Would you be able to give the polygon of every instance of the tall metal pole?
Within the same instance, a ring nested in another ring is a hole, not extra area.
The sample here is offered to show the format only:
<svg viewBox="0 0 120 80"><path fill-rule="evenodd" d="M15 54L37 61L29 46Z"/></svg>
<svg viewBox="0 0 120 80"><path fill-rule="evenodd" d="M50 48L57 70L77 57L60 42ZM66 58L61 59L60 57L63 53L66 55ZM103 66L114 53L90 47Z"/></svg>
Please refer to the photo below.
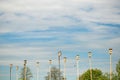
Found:
<svg viewBox="0 0 120 80"><path fill-rule="evenodd" d="M79 60L80 58L78 54L75 59L76 59L76 65L77 69L76 67L77 71L77 75L76 80L79 80Z"/></svg>
<svg viewBox="0 0 120 80"><path fill-rule="evenodd" d="M58 53L58 57L59 69L59 80L61 80L60 73L60 57L62 54L60 50Z"/></svg>
<svg viewBox="0 0 120 80"><path fill-rule="evenodd" d="M64 80L66 80L66 63L67 59L68 58L64 57Z"/></svg>
<svg viewBox="0 0 120 80"><path fill-rule="evenodd" d="M11 80L11 73L13 64L10 64L10 80Z"/></svg>
<svg viewBox="0 0 120 80"><path fill-rule="evenodd" d="M92 64L91 60L92 54L91 52L88 52L89 60L90 72L90 79L92 80Z"/></svg>
<svg viewBox="0 0 120 80"><path fill-rule="evenodd" d="M36 76L37 80L39 80L39 62L36 62L36 66L37 70L36 68L37 72Z"/></svg>
<svg viewBox="0 0 120 80"><path fill-rule="evenodd" d="M17 65L16 67L16 80L18 80L18 71L19 67Z"/></svg>
<svg viewBox="0 0 120 80"><path fill-rule="evenodd" d="M112 48L109 48L110 60L110 80L112 80Z"/></svg>
<svg viewBox="0 0 120 80"><path fill-rule="evenodd" d="M49 60L49 80L51 80L51 68L52 60Z"/></svg>
<svg viewBox="0 0 120 80"><path fill-rule="evenodd" d="M27 69L26 68L27 60L24 60L24 80L26 80L26 75Z"/></svg>

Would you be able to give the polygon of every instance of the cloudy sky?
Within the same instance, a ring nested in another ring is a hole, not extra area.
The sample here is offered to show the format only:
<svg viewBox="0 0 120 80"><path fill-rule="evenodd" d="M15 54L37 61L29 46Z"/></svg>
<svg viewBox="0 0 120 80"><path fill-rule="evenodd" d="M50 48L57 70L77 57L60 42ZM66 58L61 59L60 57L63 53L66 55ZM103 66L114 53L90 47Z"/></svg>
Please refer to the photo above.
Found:
<svg viewBox="0 0 120 80"><path fill-rule="evenodd" d="M62 72L63 70L63 58L65 55L68 59L67 60L67 79L71 80L75 80L76 77L75 56L78 55L80 56L80 74L81 74L89 68L88 59L88 52L91 51L92 53L92 66L93 68L97 68L102 70L105 72L109 72L109 55L108 50L109 48L113 48L112 62L113 62L113 70L115 73L115 66L120 57L120 9L119 0L0 0L0 80L9 80L9 64L13 64L14 65L12 75L12 79L15 80L15 66L18 65L21 69L23 66L23 60L28 60L27 66L29 66L34 76L31 80L36 80L36 71L35 62L38 61L40 62L40 80L44 80L44 76L46 76L48 71L49 63L48 65L48 60L51 59L53 60L52 64L55 66L58 66L58 59L57 55L59 50L63 51L62 52L61 62Z"/></svg>

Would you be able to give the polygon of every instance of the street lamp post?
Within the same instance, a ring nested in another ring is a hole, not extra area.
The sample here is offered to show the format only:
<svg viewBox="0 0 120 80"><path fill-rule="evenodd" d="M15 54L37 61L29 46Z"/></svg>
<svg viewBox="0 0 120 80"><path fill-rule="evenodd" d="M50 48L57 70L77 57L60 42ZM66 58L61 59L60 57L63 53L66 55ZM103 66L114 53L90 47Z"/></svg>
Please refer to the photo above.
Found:
<svg viewBox="0 0 120 80"><path fill-rule="evenodd" d="M26 80L26 72L27 72L26 68L27 60L24 60L24 80Z"/></svg>
<svg viewBox="0 0 120 80"><path fill-rule="evenodd" d="M110 80L112 80L112 48L109 48L110 60Z"/></svg>
<svg viewBox="0 0 120 80"><path fill-rule="evenodd" d="M76 59L76 63L77 75L76 80L79 80L79 60L80 58L78 54L75 59Z"/></svg>
<svg viewBox="0 0 120 80"><path fill-rule="evenodd" d="M67 57L64 57L64 80L66 80L66 65Z"/></svg>
<svg viewBox="0 0 120 80"><path fill-rule="evenodd" d="M39 62L36 62L36 66L37 70L36 68L37 72L37 75L36 76L37 80L39 80Z"/></svg>
<svg viewBox="0 0 120 80"><path fill-rule="evenodd" d="M10 64L10 80L11 80L11 73L13 64Z"/></svg>
<svg viewBox="0 0 120 80"><path fill-rule="evenodd" d="M17 65L16 67L16 80L18 80L18 71L19 67Z"/></svg>
<svg viewBox="0 0 120 80"><path fill-rule="evenodd" d="M91 60L92 54L91 52L88 52L89 61L90 71L90 79L92 80L92 64Z"/></svg>
<svg viewBox="0 0 120 80"><path fill-rule="evenodd" d="M52 60L49 60L49 80L51 80L51 68Z"/></svg>
<svg viewBox="0 0 120 80"><path fill-rule="evenodd" d="M59 80L61 80L60 73L60 57L62 54L60 50L58 53L58 57L59 69Z"/></svg>

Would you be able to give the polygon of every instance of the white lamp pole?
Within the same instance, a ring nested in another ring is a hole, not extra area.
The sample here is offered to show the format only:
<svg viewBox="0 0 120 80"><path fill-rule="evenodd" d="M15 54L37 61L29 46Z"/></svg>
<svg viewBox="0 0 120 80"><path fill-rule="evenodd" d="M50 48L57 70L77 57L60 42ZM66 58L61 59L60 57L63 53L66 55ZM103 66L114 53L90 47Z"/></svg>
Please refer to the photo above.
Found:
<svg viewBox="0 0 120 80"><path fill-rule="evenodd" d="M49 60L49 80L51 80L51 68L52 60Z"/></svg>
<svg viewBox="0 0 120 80"><path fill-rule="evenodd" d="M76 63L77 69L77 76L76 80L79 80L79 60L80 58L78 54L75 59L76 59Z"/></svg>
<svg viewBox="0 0 120 80"><path fill-rule="evenodd" d="M11 80L11 75L13 64L10 64L10 80Z"/></svg>
<svg viewBox="0 0 120 80"><path fill-rule="evenodd" d="M39 62L36 62L36 66L37 70L36 68L37 72L37 77L36 75L37 80L39 80Z"/></svg>
<svg viewBox="0 0 120 80"><path fill-rule="evenodd" d="M64 80L66 80L66 65L67 57L64 57Z"/></svg>
<svg viewBox="0 0 120 80"><path fill-rule="evenodd" d="M27 68L26 69L27 60L24 60L24 80L26 80L26 76Z"/></svg>
<svg viewBox="0 0 120 80"><path fill-rule="evenodd" d="M18 71L19 67L17 65L16 67L16 80L18 80Z"/></svg>
<svg viewBox="0 0 120 80"><path fill-rule="evenodd" d="M58 57L59 69L59 80L61 80L60 73L60 58L62 54L60 50L58 53Z"/></svg>
<svg viewBox="0 0 120 80"><path fill-rule="evenodd" d="M110 60L110 80L112 80L112 48L109 48Z"/></svg>
<svg viewBox="0 0 120 80"><path fill-rule="evenodd" d="M90 71L90 79L92 80L92 64L91 60L92 54L91 52L88 52L89 61Z"/></svg>

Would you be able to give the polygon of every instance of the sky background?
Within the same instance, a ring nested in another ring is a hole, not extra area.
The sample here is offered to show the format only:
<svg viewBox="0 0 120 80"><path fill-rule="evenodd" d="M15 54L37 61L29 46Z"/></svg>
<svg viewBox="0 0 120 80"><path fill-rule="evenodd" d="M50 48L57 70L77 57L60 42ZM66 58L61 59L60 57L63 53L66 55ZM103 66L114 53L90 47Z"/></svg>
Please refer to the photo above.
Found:
<svg viewBox="0 0 120 80"><path fill-rule="evenodd" d="M79 65L80 71L80 75L88 69L89 69L88 58L88 52L91 51L92 53L92 67L100 69L104 72L109 72L109 54L108 52L109 48L113 48L112 62L112 66L114 73L115 71L115 67L117 62L120 58L120 4L119 6L120 1L118 0L0 0L0 80L9 80L9 64L13 64L12 73L12 80L15 80L15 66L19 65L19 74L24 63L24 59L28 60L27 64L30 68L33 74L33 76L32 80L36 80L36 61L40 61L40 80L44 80L44 78L47 74L49 65L47 60L53 60L52 65L58 67L58 51L60 50L62 51L61 64L61 69L63 72L63 57L67 56L67 79L70 80L75 80L76 78L76 71L75 56L78 55L80 56L80 61Z"/></svg>

